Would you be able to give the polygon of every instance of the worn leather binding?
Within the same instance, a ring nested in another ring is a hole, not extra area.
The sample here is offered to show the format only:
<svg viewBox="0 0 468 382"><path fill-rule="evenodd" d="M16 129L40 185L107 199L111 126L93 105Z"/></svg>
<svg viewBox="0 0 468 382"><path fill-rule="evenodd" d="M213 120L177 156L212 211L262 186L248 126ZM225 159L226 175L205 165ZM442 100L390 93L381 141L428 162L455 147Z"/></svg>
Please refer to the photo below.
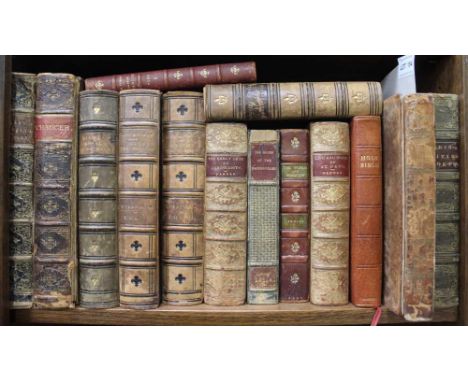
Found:
<svg viewBox="0 0 468 382"><path fill-rule="evenodd" d="M351 124L351 212L350 249L351 269L350 276L351 302L355 305L361 307L377 307L381 305L382 282L382 207L382 163L381 122L380 117L376 116L353 117Z"/></svg>
<svg viewBox="0 0 468 382"><path fill-rule="evenodd" d="M80 97L79 150L79 214L78 218L79 228L79 302L82 307L89 308L111 308L119 305L118 269L117 260L117 181L116 154L119 93L111 91L81 91Z"/></svg>
<svg viewBox="0 0 468 382"><path fill-rule="evenodd" d="M341 122L318 122L310 124L311 160L311 284L310 290L312 303L319 305L342 305L348 303L349 278L349 206L350 202L349 165L349 127L347 123Z"/></svg>
<svg viewBox="0 0 468 382"><path fill-rule="evenodd" d="M71 74L39 73L37 77L35 129L34 201L35 217L35 250L33 270L33 305L37 308L70 308L75 306L77 287L76 230L77 124L78 94L80 86L79 79Z"/></svg>
<svg viewBox="0 0 468 382"><path fill-rule="evenodd" d="M33 162L34 140L34 123L35 89L36 75L27 73L13 73L12 80L12 91L11 108L12 112L10 138L9 171L10 206L9 217L9 251L10 301L12 309L23 309L32 307L32 266L33 244Z"/></svg>
<svg viewBox="0 0 468 382"><path fill-rule="evenodd" d="M460 250L460 196L459 187L460 183L459 150L460 139L459 135L458 96L453 94L433 94L435 112L436 146L436 246L435 285L434 304L435 308L443 308L454 307L458 305L458 277Z"/></svg>
<svg viewBox="0 0 468 382"><path fill-rule="evenodd" d="M248 168L248 236L247 303L252 304L277 304L279 299L279 181L280 177L279 170L279 132L275 130L250 130L249 135Z"/></svg>
<svg viewBox="0 0 468 382"><path fill-rule="evenodd" d="M203 234L205 163L205 120L203 108L203 94L198 92L179 91L165 93L163 97L162 128L163 126L162 147L163 173L162 178L162 249L161 253L162 265L162 296L165 303L176 305L190 305L202 303L203 297L203 263L204 245Z"/></svg>
<svg viewBox="0 0 468 382"><path fill-rule="evenodd" d="M182 68L115 75L105 76L86 79L85 83L86 89L107 89L112 90L141 89L157 89L162 91L184 89L202 88L205 84L233 83L252 82L256 82L256 67L255 62L243 62L239 63L222 64Z"/></svg>
<svg viewBox="0 0 468 382"><path fill-rule="evenodd" d="M270 83L248 84L208 85L204 88L205 107L206 117L208 122L225 121L267 120L298 119L303 119L307 120L328 117L349 117L359 115L380 115L382 111L382 93L380 83L376 82L303 82L301 83Z"/></svg>
<svg viewBox="0 0 468 382"><path fill-rule="evenodd" d="M161 93L156 90L127 90L120 92L119 109L119 139L118 210L119 252L120 270L119 274L120 292L120 303L122 307L138 309L149 309L157 307L160 299L159 290L159 174L160 108Z"/></svg>
<svg viewBox="0 0 468 382"><path fill-rule="evenodd" d="M310 274L310 248L309 244L310 236L309 222L310 204L309 198L310 192L309 188L310 178L309 150L310 144L308 129L283 129L281 133L281 215L282 219L281 232L280 298L281 302L309 302Z"/></svg>
<svg viewBox="0 0 468 382"><path fill-rule="evenodd" d="M204 227L205 245L204 274L204 302L213 305L240 305L245 302L246 292L246 255L247 221L247 125L236 123L214 123L206 125L206 166L205 189L205 216Z"/></svg>
<svg viewBox="0 0 468 382"><path fill-rule="evenodd" d="M436 198L435 175L436 170L435 121L433 96L429 94L413 94L402 97L394 96L386 99L384 105L383 135L384 159L384 204L384 304L392 311L410 321L427 321L432 319L434 307L435 227L435 206Z"/></svg>

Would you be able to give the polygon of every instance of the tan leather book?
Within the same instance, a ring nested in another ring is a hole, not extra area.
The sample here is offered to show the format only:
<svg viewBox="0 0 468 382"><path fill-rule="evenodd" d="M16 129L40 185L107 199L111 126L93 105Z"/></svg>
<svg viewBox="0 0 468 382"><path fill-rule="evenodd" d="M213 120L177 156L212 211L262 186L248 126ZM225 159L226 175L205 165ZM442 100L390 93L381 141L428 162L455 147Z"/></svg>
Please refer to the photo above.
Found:
<svg viewBox="0 0 468 382"><path fill-rule="evenodd" d="M380 115L382 111L382 92L380 83L376 82L301 82L297 83L268 83L246 84L206 85L204 89L205 109L206 118L208 122L225 121L274 120L294 119L343 118L359 115Z"/></svg>
<svg viewBox="0 0 468 382"><path fill-rule="evenodd" d="M165 303L176 305L190 305L202 303L203 297L203 259L204 251L203 228L204 205L205 169L205 122L202 93L185 91L176 91L163 94L162 129L162 159L163 163L162 180L162 247L161 251L162 271L162 296Z"/></svg>
<svg viewBox="0 0 468 382"><path fill-rule="evenodd" d="M377 307L381 305L382 283L382 254L383 250L382 231L382 156L381 133L381 119L377 116L360 116L352 118L351 129L351 229L350 233L351 283L351 301L354 305L362 307Z"/></svg>
<svg viewBox="0 0 468 382"><path fill-rule="evenodd" d="M76 209L77 173L77 135L79 79L73 75L61 73L40 73L37 77L35 129L34 190L35 225L35 248L33 270L33 307L38 308L48 308L53 309L74 307L77 296L77 274L76 227L77 213Z"/></svg>
<svg viewBox="0 0 468 382"><path fill-rule="evenodd" d="M246 251L247 229L247 154L248 148L247 129L246 125L238 123L215 123L206 125L206 166L205 189L205 210L204 233L205 237L204 284L204 297L205 303L213 305L240 305L245 302L246 294Z"/></svg>
<svg viewBox="0 0 468 382"><path fill-rule="evenodd" d="M392 311L410 321L426 321L431 320L434 308L434 286L436 221L435 214L436 192L436 150L434 102L431 94L413 94L402 97L394 96L386 99L384 105L383 135L384 159L384 234L385 239L384 250L384 304Z"/></svg>
<svg viewBox="0 0 468 382"><path fill-rule="evenodd" d="M149 309L157 307L160 299L159 288L159 187L160 111L161 92L155 90L127 90L120 92L119 117L119 148L118 203L119 256L120 266L120 303L122 307L141 309Z"/></svg>
<svg viewBox="0 0 468 382"><path fill-rule="evenodd" d="M35 93L36 75L28 73L13 73L12 82L10 140L9 163L9 196L10 200L9 221L9 265L10 287L10 306L14 309L26 309L32 307L32 293L33 243L34 239L33 230L33 190L34 124Z"/></svg>
<svg viewBox="0 0 468 382"><path fill-rule="evenodd" d="M318 122L310 124L311 160L311 285L310 291L312 304L321 305L342 305L348 303L349 278L349 213L350 195L349 172L349 152L350 148L349 135L349 124L342 122Z"/></svg>
<svg viewBox="0 0 468 382"><path fill-rule="evenodd" d="M110 308L119 306L117 226L117 154L118 105L119 97L118 92L110 91L92 91L80 92L79 151L79 165L78 194L79 198L78 215L79 245L78 251L79 261L79 305L86 308Z"/></svg>

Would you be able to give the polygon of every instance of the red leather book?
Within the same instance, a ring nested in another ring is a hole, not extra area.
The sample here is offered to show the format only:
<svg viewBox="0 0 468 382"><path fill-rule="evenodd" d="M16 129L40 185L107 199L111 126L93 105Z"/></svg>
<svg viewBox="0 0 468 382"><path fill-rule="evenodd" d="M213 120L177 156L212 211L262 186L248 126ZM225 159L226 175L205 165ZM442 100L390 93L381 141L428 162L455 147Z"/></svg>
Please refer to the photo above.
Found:
<svg viewBox="0 0 468 382"><path fill-rule="evenodd" d="M256 82L256 67L255 62L244 62L240 63L221 64L193 67L132 73L89 78L85 80L85 85L86 89L104 89L117 91L131 89L154 89L164 91L169 90L201 88L208 84L239 83L252 82Z"/></svg>
<svg viewBox="0 0 468 382"><path fill-rule="evenodd" d="M350 250L351 264L351 300L354 305L362 307L377 307L381 305L382 282L382 164L381 121L379 116L360 116L353 118L351 126L351 227L350 238L351 246Z"/></svg>
<svg viewBox="0 0 468 382"><path fill-rule="evenodd" d="M309 219L309 131L304 129L291 129L289 130L281 130L281 222L280 275L280 302L305 302L309 301Z"/></svg>

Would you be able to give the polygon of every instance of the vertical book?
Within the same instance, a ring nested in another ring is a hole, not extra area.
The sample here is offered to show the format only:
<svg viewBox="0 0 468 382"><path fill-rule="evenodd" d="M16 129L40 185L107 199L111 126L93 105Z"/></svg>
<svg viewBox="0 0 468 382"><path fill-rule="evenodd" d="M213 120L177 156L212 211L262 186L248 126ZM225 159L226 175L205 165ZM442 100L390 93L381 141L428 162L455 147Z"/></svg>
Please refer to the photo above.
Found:
<svg viewBox="0 0 468 382"><path fill-rule="evenodd" d="M117 187L116 151L118 119L118 104L119 96L117 92L109 91L81 91L80 96L79 150L79 179L78 184L79 204L78 221L79 243L79 298L80 306L88 308L111 308L119 305L118 284L117 247L117 205L116 201Z"/></svg>
<svg viewBox="0 0 468 382"><path fill-rule="evenodd" d="M428 321L432 319L434 308L434 298L436 223L435 215L436 201L436 151L434 103L432 94L412 94L403 97L396 95L385 100L384 107L384 182L385 189L384 202L384 303L392 311L410 321Z"/></svg>
<svg viewBox="0 0 468 382"><path fill-rule="evenodd" d="M162 269L162 296L165 303L176 305L190 305L202 303L203 297L203 262L204 246L203 233L205 166L205 123L202 93L184 91L164 93L163 99L162 126L163 130L162 141L162 159L163 163L162 182L162 247L161 251Z"/></svg>
<svg viewBox="0 0 468 382"><path fill-rule="evenodd" d="M118 210L119 262L120 305L124 307L139 309L149 309L157 307L160 299L159 288L159 187L160 108L161 94L158 90L126 90L120 92L119 111L119 135Z"/></svg>
<svg viewBox="0 0 468 382"><path fill-rule="evenodd" d="M352 118L351 129L351 203L350 260L351 268L350 277L351 301L354 305L362 307L377 307L381 305L382 265L382 159L381 132L381 121L379 116L360 116Z"/></svg>
<svg viewBox="0 0 468 382"><path fill-rule="evenodd" d="M281 133L281 243L280 298L282 302L309 302L310 274L310 240L309 217L310 209L309 186L310 180L309 147L309 131L305 129L283 129Z"/></svg>
<svg viewBox="0 0 468 382"><path fill-rule="evenodd" d="M32 267L33 245L33 165L34 143L34 116L36 75L27 73L13 73L12 80L12 113L10 139L9 171L10 208L9 215L10 295L11 307L15 309L30 308L32 304Z"/></svg>
<svg viewBox="0 0 468 382"><path fill-rule="evenodd" d="M311 158L311 286L311 303L319 305L343 305L348 303L349 279L349 213L350 195L349 172L349 124L342 122L318 122L310 124Z"/></svg>
<svg viewBox="0 0 468 382"><path fill-rule="evenodd" d="M204 279L204 302L213 305L240 305L245 302L246 292L246 256L247 222L247 153L248 149L247 126L239 123L215 123L206 125L206 159L204 232L205 240Z"/></svg>
<svg viewBox="0 0 468 382"><path fill-rule="evenodd" d="M69 308L75 306L77 288L76 229L77 133L79 79L71 74L40 73L37 77L35 131L34 197L35 219L35 248L33 276L33 306L39 308Z"/></svg>
<svg viewBox="0 0 468 382"><path fill-rule="evenodd" d="M279 299L279 132L275 130L251 130L249 134L248 169L248 255L247 284L247 303L252 304L277 304Z"/></svg>

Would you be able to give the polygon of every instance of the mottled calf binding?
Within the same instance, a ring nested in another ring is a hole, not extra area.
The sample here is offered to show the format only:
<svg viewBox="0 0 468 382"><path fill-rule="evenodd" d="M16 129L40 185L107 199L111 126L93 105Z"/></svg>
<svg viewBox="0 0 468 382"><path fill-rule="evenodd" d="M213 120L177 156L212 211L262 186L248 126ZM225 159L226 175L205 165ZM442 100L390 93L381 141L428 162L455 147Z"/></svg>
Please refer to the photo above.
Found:
<svg viewBox="0 0 468 382"><path fill-rule="evenodd" d="M159 177L160 119L160 109L161 93L156 90L127 90L120 92L119 109L119 155L118 186L118 219L119 253L120 269L119 273L120 295L120 303L122 307L138 309L149 309L157 307L160 301L159 286Z"/></svg>
<svg viewBox="0 0 468 382"><path fill-rule="evenodd" d="M282 129L281 134L281 254L280 277L280 301L285 302L308 302L310 285L310 231L309 224L310 202L310 190L309 131L305 129Z"/></svg>
<svg viewBox="0 0 468 382"><path fill-rule="evenodd" d="M350 157L349 124L342 122L318 122L310 124L311 160L311 284L310 290L312 303L319 305L343 305L348 303L349 277L349 247L350 169L349 162Z"/></svg>
<svg viewBox="0 0 468 382"><path fill-rule="evenodd" d="M277 304L279 299L279 169L279 132L275 130L251 130L249 134L248 173L248 250L247 287L247 303L252 304Z"/></svg>
<svg viewBox="0 0 468 382"><path fill-rule="evenodd" d="M80 96L79 148L79 214L78 218L79 230L79 305L86 308L111 308L119 305L118 271L117 260L117 183L116 154L119 93L111 91L81 91Z"/></svg>
<svg viewBox="0 0 468 382"><path fill-rule="evenodd" d="M206 161L204 234L205 238L204 281L204 302L213 305L240 305L245 302L246 292L246 250L247 228L247 153L248 149L247 126L239 123L215 123L206 125Z"/></svg>
<svg viewBox="0 0 468 382"><path fill-rule="evenodd" d="M165 303L176 305L187 305L200 304L203 299L203 264L204 246L203 233L205 170L205 122L202 93L184 91L164 93L163 98L162 126L163 130L162 143L162 159L163 163L162 184L162 247L161 251L162 269L162 296Z"/></svg>
<svg viewBox="0 0 468 382"><path fill-rule="evenodd" d="M302 119L307 120L321 118L344 118L359 115L380 115L382 111L382 92L380 83L376 82L304 82L300 83L268 83L246 84L206 85L204 89L205 109L206 117L208 122L227 121L271 120Z"/></svg>
<svg viewBox="0 0 468 382"><path fill-rule="evenodd" d="M429 321L433 318L434 301L436 234L436 151L434 97L430 94L413 94L402 97L397 95L385 100L383 128L384 166L384 238L384 304L392 311L410 321Z"/></svg>
<svg viewBox="0 0 468 382"><path fill-rule="evenodd" d="M37 308L70 308L75 306L77 287L76 228L77 137L77 119L79 79L70 74L39 73L37 79L35 129L34 201L35 215L35 249L33 275L33 305Z"/></svg>
<svg viewBox="0 0 468 382"><path fill-rule="evenodd" d="M11 105L12 113L10 137L9 172L10 207L9 216L10 294L11 308L16 309L30 308L32 304L32 272L33 240L33 162L34 140L34 123L35 89L36 75L27 73L13 73L12 80L12 101Z"/></svg>
<svg viewBox="0 0 468 382"><path fill-rule="evenodd" d="M436 242L435 287L434 302L435 308L443 308L454 307L458 305L458 277L460 250L460 178L459 155L460 146L458 104L458 96L453 94L433 94L435 113L436 145Z"/></svg>

